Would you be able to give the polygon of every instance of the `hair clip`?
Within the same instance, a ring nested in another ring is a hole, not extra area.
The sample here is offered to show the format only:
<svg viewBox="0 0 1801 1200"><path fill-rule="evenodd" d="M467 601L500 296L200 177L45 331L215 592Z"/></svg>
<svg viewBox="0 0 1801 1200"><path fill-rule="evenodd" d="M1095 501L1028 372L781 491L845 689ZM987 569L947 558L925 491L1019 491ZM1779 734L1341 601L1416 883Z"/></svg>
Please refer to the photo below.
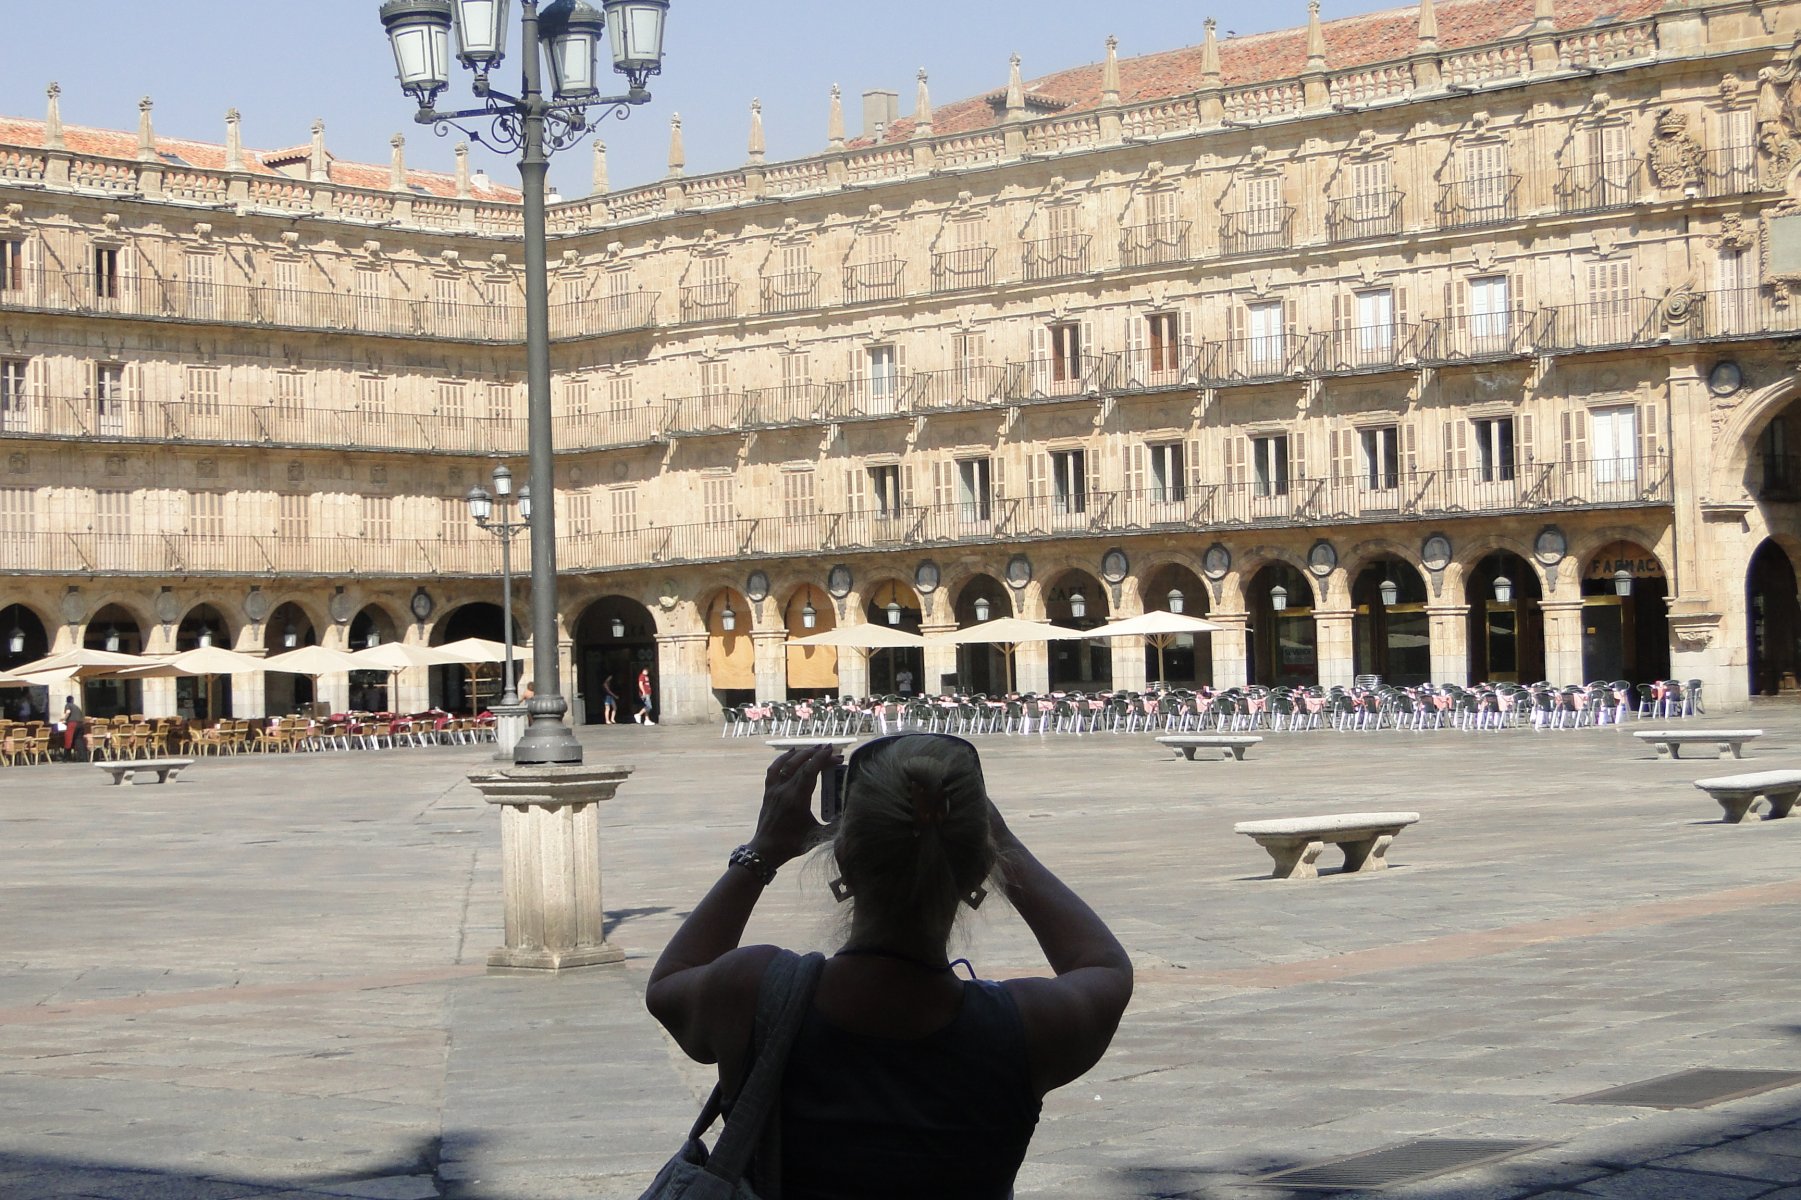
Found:
<svg viewBox="0 0 1801 1200"><path fill-rule="evenodd" d="M843 903L852 897L852 890L842 877L837 877L828 882L829 888L836 902Z"/></svg>
<svg viewBox="0 0 1801 1200"><path fill-rule="evenodd" d="M978 885L960 898L972 910L979 909L987 895L987 888Z"/></svg>

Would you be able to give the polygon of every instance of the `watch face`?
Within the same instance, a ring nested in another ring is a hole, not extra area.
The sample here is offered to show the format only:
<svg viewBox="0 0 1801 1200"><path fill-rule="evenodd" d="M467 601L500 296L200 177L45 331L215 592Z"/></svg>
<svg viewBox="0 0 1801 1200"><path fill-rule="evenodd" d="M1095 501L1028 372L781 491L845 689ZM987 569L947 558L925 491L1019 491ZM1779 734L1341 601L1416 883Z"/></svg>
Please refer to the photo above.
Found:
<svg viewBox="0 0 1801 1200"><path fill-rule="evenodd" d="M1709 389L1713 394L1722 396L1734 393L1742 386L1743 380L1742 370L1736 362L1728 360L1717 363L1710 372L1708 380Z"/></svg>

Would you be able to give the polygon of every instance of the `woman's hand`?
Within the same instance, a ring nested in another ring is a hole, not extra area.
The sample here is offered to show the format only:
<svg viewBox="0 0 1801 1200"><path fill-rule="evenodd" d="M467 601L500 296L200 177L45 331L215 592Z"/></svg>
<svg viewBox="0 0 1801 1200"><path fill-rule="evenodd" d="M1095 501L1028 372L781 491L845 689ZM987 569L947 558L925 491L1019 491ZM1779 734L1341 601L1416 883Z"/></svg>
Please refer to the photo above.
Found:
<svg viewBox="0 0 1801 1200"><path fill-rule="evenodd" d="M764 795L755 833L748 844L772 866L779 866L803 854L814 844L825 827L813 817L811 806L819 775L838 757L830 745L791 748L775 760L767 771Z"/></svg>

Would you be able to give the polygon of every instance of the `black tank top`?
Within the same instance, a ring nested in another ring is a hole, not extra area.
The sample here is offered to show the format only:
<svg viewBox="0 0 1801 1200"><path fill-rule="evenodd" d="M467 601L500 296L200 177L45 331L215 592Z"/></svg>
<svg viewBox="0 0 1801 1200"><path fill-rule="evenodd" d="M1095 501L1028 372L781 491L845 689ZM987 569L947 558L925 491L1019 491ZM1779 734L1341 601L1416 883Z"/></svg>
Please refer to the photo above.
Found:
<svg viewBox="0 0 1801 1200"><path fill-rule="evenodd" d="M800 1029L784 1074L781 1113L782 1197L791 1200L1007 1200L1042 1108L1031 1084L1022 1022L1012 997L998 983L966 981L956 1016L944 1027L919 1039L893 1039L853 1033L835 1025L814 1007Z"/></svg>

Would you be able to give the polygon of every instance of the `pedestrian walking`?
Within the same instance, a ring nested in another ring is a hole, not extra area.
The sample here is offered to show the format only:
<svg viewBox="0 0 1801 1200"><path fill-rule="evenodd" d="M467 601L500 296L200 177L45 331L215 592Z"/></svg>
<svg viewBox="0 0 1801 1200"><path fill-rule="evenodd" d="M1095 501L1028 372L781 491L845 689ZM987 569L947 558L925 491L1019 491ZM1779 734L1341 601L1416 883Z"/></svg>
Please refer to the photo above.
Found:
<svg viewBox="0 0 1801 1200"><path fill-rule="evenodd" d="M654 726L656 723L652 716L652 686L648 669L640 669L637 679L637 688L639 707L633 719L641 724Z"/></svg>
<svg viewBox="0 0 1801 1200"><path fill-rule="evenodd" d="M603 694L603 724L615 724L619 697L614 685L614 676L610 673L605 676L602 684Z"/></svg>

